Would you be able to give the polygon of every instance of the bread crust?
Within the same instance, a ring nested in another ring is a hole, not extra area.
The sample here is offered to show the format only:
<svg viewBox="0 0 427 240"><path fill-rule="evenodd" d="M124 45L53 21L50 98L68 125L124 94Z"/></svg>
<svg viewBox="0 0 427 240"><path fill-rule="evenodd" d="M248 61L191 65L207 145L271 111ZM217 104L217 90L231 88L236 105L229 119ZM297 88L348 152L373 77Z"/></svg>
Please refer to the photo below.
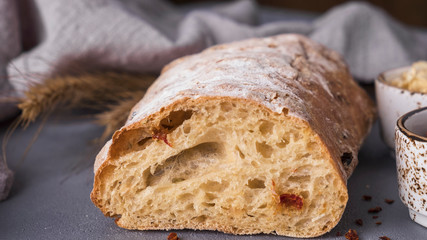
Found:
<svg viewBox="0 0 427 240"><path fill-rule="evenodd" d="M269 38L259 39L250 39L245 41L215 46L200 53L175 60L164 68L160 77L149 89L145 97L133 108L126 124L114 134L97 156L94 168L95 176L91 199L103 213L107 214L99 199L99 191L102 181L101 177L103 169L127 150L127 143L132 139L141 138L141 134L151 134L146 130L156 126L172 111L177 108L193 104L203 104L213 99L228 101L240 101L260 107L271 113L289 117L309 126L317 135L323 151L327 153L329 159L341 181L338 187L347 193L346 182L357 164L357 153L375 118L374 104L369 97L353 80L344 62L338 54L302 36L293 34L286 34ZM184 228L218 230L235 234L253 234L259 232L240 232L229 227L220 225L204 225L179 226L139 226L138 229L180 229ZM312 237L322 235L325 231L307 234L302 237ZM122 227L130 228L117 219L117 224ZM332 227L340 220L338 217ZM262 71L256 70L261 67Z"/></svg>

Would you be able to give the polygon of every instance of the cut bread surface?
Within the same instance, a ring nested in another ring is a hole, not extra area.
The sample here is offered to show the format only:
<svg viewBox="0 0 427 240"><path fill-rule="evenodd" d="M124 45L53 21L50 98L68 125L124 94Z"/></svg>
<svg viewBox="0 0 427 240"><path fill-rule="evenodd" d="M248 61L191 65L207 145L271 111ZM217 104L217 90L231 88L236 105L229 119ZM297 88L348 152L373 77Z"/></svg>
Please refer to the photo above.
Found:
<svg viewBox="0 0 427 240"><path fill-rule="evenodd" d="M176 107L164 118L160 120L159 125L152 125L139 129L141 137L130 143L131 149L106 166L99 177L102 181L98 194L101 201L97 203L108 216L118 217L117 224L128 229L165 229L190 228L219 230L238 234L269 233L291 236L314 236L330 230L339 220L347 202L346 184L337 172L333 163L318 137L305 122L288 115L274 113L263 106L236 99L209 99L201 105L187 103L185 108ZM166 137L161 139L155 137L158 131L163 131ZM302 201L302 206L291 200L291 196Z"/></svg>

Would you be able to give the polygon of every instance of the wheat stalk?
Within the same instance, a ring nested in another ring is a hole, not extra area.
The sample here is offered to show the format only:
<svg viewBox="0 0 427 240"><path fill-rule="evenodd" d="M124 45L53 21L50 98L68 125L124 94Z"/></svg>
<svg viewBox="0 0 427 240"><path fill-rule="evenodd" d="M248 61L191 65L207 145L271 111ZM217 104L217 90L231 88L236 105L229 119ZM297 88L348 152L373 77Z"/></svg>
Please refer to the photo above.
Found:
<svg viewBox="0 0 427 240"><path fill-rule="evenodd" d="M115 131L124 125L130 112L132 108L144 95L146 91L136 91L131 93L133 95L126 99L120 101L116 104L109 105L108 107L109 109L96 115L97 123L106 127L103 134L100 138L100 141L103 141Z"/></svg>
<svg viewBox="0 0 427 240"><path fill-rule="evenodd" d="M129 98L135 100L135 96L142 97L141 92L145 91L154 80L155 76L143 75L137 75L125 73L106 72L106 73L85 74L77 76L59 76L48 79L40 84L33 84L24 93L24 97L20 98L18 106L22 112L20 116L21 121L24 127L26 127L44 113L61 109L79 108L108 109L113 112L116 105L124 115L121 101L129 102ZM97 121L105 124L107 121ZM106 117L108 114L102 116Z"/></svg>

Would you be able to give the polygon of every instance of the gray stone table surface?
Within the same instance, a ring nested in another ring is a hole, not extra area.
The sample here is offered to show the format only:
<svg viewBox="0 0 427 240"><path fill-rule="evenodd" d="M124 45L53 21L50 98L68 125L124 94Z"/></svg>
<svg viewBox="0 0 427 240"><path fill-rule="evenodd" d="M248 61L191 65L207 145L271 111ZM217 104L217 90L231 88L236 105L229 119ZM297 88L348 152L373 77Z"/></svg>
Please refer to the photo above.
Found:
<svg viewBox="0 0 427 240"><path fill-rule="evenodd" d="M99 147L92 144L92 140L101 135L102 128L92 123L90 119L78 117L71 118L54 116L47 123L25 159L21 161L24 150L36 132L40 123L34 124L24 131L18 130L14 133L7 146L7 155L10 168L16 172L16 179L8 200L0 203L0 239L143 239L165 239L170 231L132 231L119 228L114 223L113 219L107 218L92 204L89 197L93 181L93 162ZM346 239L342 236L337 238L336 232L345 233L349 228L357 230L362 239L376 239L384 235L394 239L427 239L427 229L411 221L407 209L398 198L396 173L394 157L381 140L377 122L366 140L359 154L360 163L348 183L350 199L341 221L332 231L318 239ZM213 231L202 231L182 230L177 232L182 240L199 239L232 239L236 240L245 239L288 239L288 238L271 235L235 236ZM374 219L367 209L380 205L383 209L378 215L379 219ZM9 123L0 123L0 137L3 137ZM373 198L370 202L361 200L363 195L369 195ZM385 197L396 201L391 205L384 203ZM363 219L363 226L355 225L355 219ZM381 221L382 225L376 225L376 221Z"/></svg>

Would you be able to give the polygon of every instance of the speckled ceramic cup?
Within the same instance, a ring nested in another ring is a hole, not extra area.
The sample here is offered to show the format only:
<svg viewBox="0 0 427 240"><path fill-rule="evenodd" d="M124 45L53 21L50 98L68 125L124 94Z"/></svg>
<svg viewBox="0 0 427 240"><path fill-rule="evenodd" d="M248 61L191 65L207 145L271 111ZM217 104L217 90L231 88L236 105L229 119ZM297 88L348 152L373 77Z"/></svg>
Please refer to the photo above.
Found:
<svg viewBox="0 0 427 240"><path fill-rule="evenodd" d="M423 226L427 228L427 106L407 113L398 119L395 131L396 149L396 158L398 179L399 193L400 198L404 204L408 207L411 219Z"/></svg>
<svg viewBox="0 0 427 240"><path fill-rule="evenodd" d="M411 67L405 67L387 71L379 75L375 82L375 87L377 104L380 121L382 138L387 145L394 150L394 129L398 118L404 114L412 110L427 106L427 94L414 92L394 86L390 84L391 80L401 76L403 72L408 71Z"/></svg>

